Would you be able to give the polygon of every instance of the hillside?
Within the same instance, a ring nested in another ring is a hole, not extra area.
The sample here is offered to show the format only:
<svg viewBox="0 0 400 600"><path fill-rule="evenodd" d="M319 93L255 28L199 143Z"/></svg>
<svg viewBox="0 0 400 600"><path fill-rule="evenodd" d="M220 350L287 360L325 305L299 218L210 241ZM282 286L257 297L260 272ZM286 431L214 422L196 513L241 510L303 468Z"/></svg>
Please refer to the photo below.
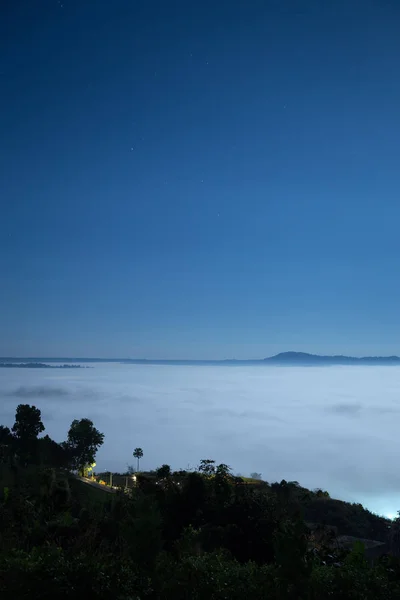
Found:
<svg viewBox="0 0 400 600"><path fill-rule="evenodd" d="M113 474L112 483L121 489L104 489L108 474L102 474L103 483L92 484L89 479L97 449L103 444L104 437L89 419L73 420L65 442L58 444L48 436L38 437L44 430L40 410L33 406L19 404L12 430L0 425L0 597L6 600L24 598L45 600L86 598L90 599L149 600L234 600L275 598L285 600L394 600L400 598L400 524L372 514L361 506L331 499L325 490L308 490L295 482L268 483L256 478L235 477L228 466L209 459L202 459L195 471L174 471L166 464L149 473ZM138 459L144 454L141 448L135 448Z"/></svg>
<svg viewBox="0 0 400 600"><path fill-rule="evenodd" d="M160 470L150 475L137 474L137 484L128 495L121 493L108 494L100 487L86 485L64 470L34 466L10 468L3 466L0 470L0 502L1 530L0 563L0 592L3 598L73 598L75 593L90 598L142 598L174 600L178 598L245 599L249 592L252 599L278 598L276 585L294 585L298 599L302 590L307 590L307 599L347 598L342 592L351 581L352 599L395 599L400 591L400 565L394 557L389 561L391 583L384 566L368 566L372 558L379 561L385 545L378 541L388 537L388 521L365 511L362 507L332 500L322 490L311 492L293 482L270 484L262 482L248 484L239 478L232 478L223 465L217 465L213 474L178 472L160 478ZM352 547L361 537L366 559ZM367 578L372 583L374 596L364 595ZM298 512L298 508L314 521L304 523ZM393 580L393 569L399 569L399 578ZM331 591L338 587L337 595Z"/></svg>

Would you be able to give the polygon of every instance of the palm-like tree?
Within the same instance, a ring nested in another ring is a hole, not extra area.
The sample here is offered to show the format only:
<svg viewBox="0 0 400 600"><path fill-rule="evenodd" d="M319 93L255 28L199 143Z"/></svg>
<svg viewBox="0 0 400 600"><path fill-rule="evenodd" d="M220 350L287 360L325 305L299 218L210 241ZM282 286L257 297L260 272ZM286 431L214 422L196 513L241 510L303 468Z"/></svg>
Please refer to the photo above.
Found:
<svg viewBox="0 0 400 600"><path fill-rule="evenodd" d="M133 452L133 457L137 459L137 471L139 471L139 462L140 460L143 456L143 452L142 448L138 447L140 448L135 448Z"/></svg>

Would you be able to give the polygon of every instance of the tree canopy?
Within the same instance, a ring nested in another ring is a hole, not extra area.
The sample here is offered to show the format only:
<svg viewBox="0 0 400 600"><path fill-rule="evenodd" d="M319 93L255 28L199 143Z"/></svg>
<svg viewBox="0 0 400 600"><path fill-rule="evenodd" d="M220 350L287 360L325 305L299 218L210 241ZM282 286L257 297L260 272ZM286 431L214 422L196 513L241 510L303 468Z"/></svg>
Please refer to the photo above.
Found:
<svg viewBox="0 0 400 600"><path fill-rule="evenodd" d="M24 404L19 404L16 410L15 422L12 428L14 435L21 440L32 440L38 437L39 433L43 432L45 428L41 419L41 412L37 407Z"/></svg>
<svg viewBox="0 0 400 600"><path fill-rule="evenodd" d="M140 460L143 456L143 452L142 448L138 447L134 449L133 453L133 457L137 459L137 469L139 472L139 468Z"/></svg>
<svg viewBox="0 0 400 600"><path fill-rule="evenodd" d="M85 418L73 421L69 430L66 446L71 455L72 464L76 470L83 472L85 465L91 464L95 461L95 457L98 450L103 443L104 439L104 434L99 432L94 426L93 422L90 419Z"/></svg>
<svg viewBox="0 0 400 600"><path fill-rule="evenodd" d="M169 465L168 464L164 464L156 470L156 475L158 479L165 479L171 476L171 469Z"/></svg>

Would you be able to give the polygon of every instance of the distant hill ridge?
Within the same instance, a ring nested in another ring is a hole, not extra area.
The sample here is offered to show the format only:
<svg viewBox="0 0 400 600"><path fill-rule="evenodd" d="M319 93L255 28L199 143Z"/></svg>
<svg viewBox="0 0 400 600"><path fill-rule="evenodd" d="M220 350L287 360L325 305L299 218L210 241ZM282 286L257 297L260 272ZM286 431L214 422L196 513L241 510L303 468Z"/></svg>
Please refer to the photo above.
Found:
<svg viewBox="0 0 400 600"><path fill-rule="evenodd" d="M269 366L277 365L286 366L358 365L371 365L400 366L400 356L376 356L354 357L342 355L320 355L302 352L287 351L262 359L235 359L213 360L157 359L135 358L76 358L0 358L0 367L39 368L51 368L53 363L63 363L61 366L57 364L57 368L67 368L71 366L78 367L78 363L107 363L158 365L219 366L223 365L230 366L250 365Z"/></svg>
<svg viewBox="0 0 400 600"><path fill-rule="evenodd" d="M39 362L0 362L0 368L28 368L33 369L31 368L39 369L37 368L44 369L53 369L57 368L61 369L82 368L81 365L71 364L51 365ZM88 367L82 367L85 368L90 368Z"/></svg>
<svg viewBox="0 0 400 600"><path fill-rule="evenodd" d="M335 355L331 356L327 355L318 355L301 352L287 351L264 359L264 363L299 365L319 365L323 364L328 365L354 365L359 364L376 365L380 364L385 365L400 364L400 357L396 356L380 357L381 356L369 357L351 357L343 355Z"/></svg>

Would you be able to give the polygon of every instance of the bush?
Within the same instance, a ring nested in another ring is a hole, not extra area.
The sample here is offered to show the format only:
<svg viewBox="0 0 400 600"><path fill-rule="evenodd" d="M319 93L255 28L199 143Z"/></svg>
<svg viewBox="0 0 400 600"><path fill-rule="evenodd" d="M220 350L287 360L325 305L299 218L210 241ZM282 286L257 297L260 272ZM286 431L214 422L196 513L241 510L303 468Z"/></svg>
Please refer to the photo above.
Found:
<svg viewBox="0 0 400 600"><path fill-rule="evenodd" d="M92 599L127 598L136 598L143 597L151 591L147 581L141 581L130 565L114 561L102 562L85 554L81 554L71 558L66 558L61 548L55 547L33 548L30 552L15 550L8 555L0 557L0 593L2 600L12 600L26 598L38 600L47 600L76 598L78 596Z"/></svg>

